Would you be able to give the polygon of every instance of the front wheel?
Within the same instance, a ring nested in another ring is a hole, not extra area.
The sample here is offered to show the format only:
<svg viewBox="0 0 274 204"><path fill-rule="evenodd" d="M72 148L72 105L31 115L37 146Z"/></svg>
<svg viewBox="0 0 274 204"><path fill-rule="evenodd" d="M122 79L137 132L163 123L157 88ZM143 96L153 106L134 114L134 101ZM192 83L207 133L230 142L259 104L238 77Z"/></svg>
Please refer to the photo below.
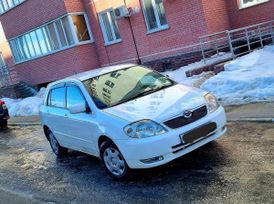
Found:
<svg viewBox="0 0 274 204"><path fill-rule="evenodd" d="M68 149L61 146L60 145L59 143L52 132L49 129L47 132L47 137L49 142L52 149L52 150L57 157L64 157L67 153Z"/></svg>
<svg viewBox="0 0 274 204"><path fill-rule="evenodd" d="M121 153L113 142L109 141L107 141L103 143L100 148L100 155L102 162L104 166L105 171L113 178L117 180L122 180L128 177L130 169L129 168L124 158Z"/></svg>

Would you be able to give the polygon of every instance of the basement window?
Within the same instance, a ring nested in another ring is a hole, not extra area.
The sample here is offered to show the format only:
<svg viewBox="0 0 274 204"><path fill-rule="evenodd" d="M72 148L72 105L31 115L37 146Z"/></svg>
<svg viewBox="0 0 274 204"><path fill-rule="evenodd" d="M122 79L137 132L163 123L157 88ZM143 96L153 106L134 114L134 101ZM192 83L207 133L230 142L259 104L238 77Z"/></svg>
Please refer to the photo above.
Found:
<svg viewBox="0 0 274 204"><path fill-rule="evenodd" d="M148 33L157 32L157 31L167 29L168 27L163 1L164 0L142 0L143 9Z"/></svg>
<svg viewBox="0 0 274 204"><path fill-rule="evenodd" d="M264 3L269 1L271 0L240 0L240 8L245 8L253 6L259 4Z"/></svg>
<svg viewBox="0 0 274 204"><path fill-rule="evenodd" d="M93 42L92 36L89 28L87 23L85 14L70 14L61 17L50 22L40 27L28 32L24 34L9 40L9 42L12 52L15 63L19 63L37 58L43 56L57 52L74 46L83 44Z"/></svg>

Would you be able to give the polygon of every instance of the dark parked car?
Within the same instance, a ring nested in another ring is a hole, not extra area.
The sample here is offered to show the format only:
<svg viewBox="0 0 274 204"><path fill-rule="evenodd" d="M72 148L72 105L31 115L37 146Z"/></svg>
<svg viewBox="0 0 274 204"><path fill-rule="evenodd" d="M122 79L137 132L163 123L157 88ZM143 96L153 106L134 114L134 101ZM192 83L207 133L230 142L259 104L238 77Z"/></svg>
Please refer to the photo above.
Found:
<svg viewBox="0 0 274 204"><path fill-rule="evenodd" d="M4 101L0 100L0 128L6 128L8 123L9 115L7 107Z"/></svg>

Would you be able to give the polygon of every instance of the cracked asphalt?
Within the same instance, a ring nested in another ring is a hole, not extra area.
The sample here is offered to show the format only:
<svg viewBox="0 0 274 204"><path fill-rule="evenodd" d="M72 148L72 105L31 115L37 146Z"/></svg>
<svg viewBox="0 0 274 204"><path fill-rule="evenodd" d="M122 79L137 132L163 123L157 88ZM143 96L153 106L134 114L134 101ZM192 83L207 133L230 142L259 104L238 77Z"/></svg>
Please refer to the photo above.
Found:
<svg viewBox="0 0 274 204"><path fill-rule="evenodd" d="M91 156L73 151L69 152L68 156L62 159L58 159L53 155L40 126L26 127L11 127L7 130L0 131L0 203L214 203L274 203L274 125L270 123L229 123L227 135L185 156L159 168L135 171L131 179L124 182L117 182L108 177L100 164L100 160Z"/></svg>

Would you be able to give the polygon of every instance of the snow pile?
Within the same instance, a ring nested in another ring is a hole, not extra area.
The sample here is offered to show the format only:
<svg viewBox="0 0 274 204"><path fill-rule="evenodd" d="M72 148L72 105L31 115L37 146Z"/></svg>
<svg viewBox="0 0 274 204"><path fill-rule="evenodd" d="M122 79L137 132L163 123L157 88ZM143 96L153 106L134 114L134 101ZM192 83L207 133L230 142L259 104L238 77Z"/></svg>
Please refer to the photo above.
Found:
<svg viewBox="0 0 274 204"><path fill-rule="evenodd" d="M43 102L43 100L44 94L46 89L42 87L35 97L30 97L23 99L18 99L2 98L1 100L5 101L6 104L9 110L9 112L10 116L14 117L19 116L25 116L38 115L39 113L39 109Z"/></svg>
<svg viewBox="0 0 274 204"><path fill-rule="evenodd" d="M274 46L268 46L264 48L253 52L230 62L225 65L225 71L207 80L201 87L203 89L211 92L217 96L224 105L232 105L245 104L255 102L265 102L274 101Z"/></svg>

